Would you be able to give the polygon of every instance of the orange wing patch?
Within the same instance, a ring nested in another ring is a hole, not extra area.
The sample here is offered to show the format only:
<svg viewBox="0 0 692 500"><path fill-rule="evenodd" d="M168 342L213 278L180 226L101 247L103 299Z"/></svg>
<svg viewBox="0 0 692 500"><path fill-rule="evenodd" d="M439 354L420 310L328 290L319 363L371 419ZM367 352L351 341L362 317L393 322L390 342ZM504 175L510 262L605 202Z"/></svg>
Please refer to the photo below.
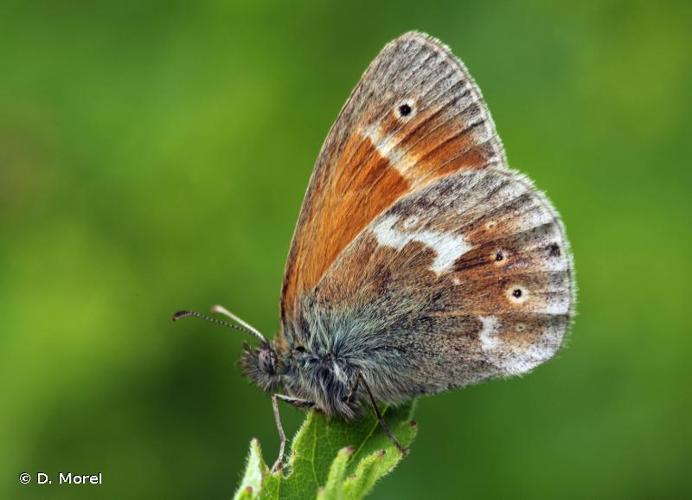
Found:
<svg viewBox="0 0 692 500"><path fill-rule="evenodd" d="M347 244L382 211L408 191L410 186L405 178L392 168L388 160L379 154L372 142L354 135L344 149L345 164L323 189L339 195L320 197L312 206L309 214L302 223L298 234L306 236L295 239L292 257L289 261L282 299L286 312L290 313L298 292L312 287Z"/></svg>
<svg viewBox="0 0 692 500"><path fill-rule="evenodd" d="M287 263L281 302L282 325L292 320L297 300L316 285L345 247L381 213L401 198L440 177L460 170L484 168L491 163L504 164L504 152L479 91L463 64L439 41L418 33L408 33L388 44L369 67L342 110L322 147L304 200Z"/></svg>

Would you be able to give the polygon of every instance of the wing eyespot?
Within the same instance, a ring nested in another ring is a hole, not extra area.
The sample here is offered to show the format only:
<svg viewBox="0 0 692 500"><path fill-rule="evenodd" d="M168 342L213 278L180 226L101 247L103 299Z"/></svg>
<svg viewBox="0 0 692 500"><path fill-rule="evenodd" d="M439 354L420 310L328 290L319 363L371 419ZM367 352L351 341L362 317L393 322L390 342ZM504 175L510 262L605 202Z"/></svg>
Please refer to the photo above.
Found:
<svg viewBox="0 0 692 500"><path fill-rule="evenodd" d="M517 304L521 304L528 300L528 290L524 287L520 285L511 285L507 290L506 295L508 299L511 303Z"/></svg>
<svg viewBox="0 0 692 500"><path fill-rule="evenodd" d="M561 255L561 250L559 244L555 243L551 243L548 248L550 258L551 257L560 257Z"/></svg>
<svg viewBox="0 0 692 500"><path fill-rule="evenodd" d="M406 100L399 103L395 108L395 114L399 119L404 120L409 120L414 116L416 111L414 103L412 100Z"/></svg>
<svg viewBox="0 0 692 500"><path fill-rule="evenodd" d="M507 263L508 259L508 255L503 249L499 249L492 253L490 257L493 262L494 266L503 266Z"/></svg>

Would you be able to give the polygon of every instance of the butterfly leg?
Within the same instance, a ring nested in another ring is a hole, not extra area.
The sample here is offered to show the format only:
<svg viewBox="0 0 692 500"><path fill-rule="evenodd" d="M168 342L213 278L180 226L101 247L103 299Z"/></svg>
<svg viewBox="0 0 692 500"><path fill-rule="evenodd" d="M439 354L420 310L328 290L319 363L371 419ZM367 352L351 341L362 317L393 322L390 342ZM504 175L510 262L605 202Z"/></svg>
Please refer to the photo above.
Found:
<svg viewBox="0 0 692 500"><path fill-rule="evenodd" d="M357 394L357 392L361 378L359 374L355 379L355 381L350 389L348 394L346 398L346 402L348 403L352 403Z"/></svg>
<svg viewBox="0 0 692 500"><path fill-rule="evenodd" d="M283 468L283 463L286 443L287 439L282 424L278 404L279 400L289 403L301 409L308 409L314 407L314 402L280 394L274 394L272 397L272 405L275 422L280 439L279 455L272 467L272 472L277 472Z"/></svg>
<svg viewBox="0 0 692 500"><path fill-rule="evenodd" d="M378 407L374 397L368 385L363 377L359 374L359 378L368 395L370 401L375 414L381 427L390 440L403 455L408 454L408 449L402 446L398 440L391 431Z"/></svg>

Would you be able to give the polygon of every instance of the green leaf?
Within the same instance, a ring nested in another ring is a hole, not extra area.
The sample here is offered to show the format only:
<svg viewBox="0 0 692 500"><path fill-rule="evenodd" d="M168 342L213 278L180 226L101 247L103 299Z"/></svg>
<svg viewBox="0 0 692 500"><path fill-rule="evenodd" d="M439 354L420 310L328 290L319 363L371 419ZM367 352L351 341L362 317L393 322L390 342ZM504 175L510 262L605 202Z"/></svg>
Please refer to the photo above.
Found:
<svg viewBox="0 0 692 500"><path fill-rule="evenodd" d="M245 473L234 497L234 500L248 500L256 497L261 488L263 478L270 472L263 460L261 450L259 443L256 439L251 439L250 446Z"/></svg>
<svg viewBox="0 0 692 500"><path fill-rule="evenodd" d="M343 500L360 499L369 493L377 481L393 470L403 457L381 428L374 415L369 415L354 423L347 423L338 419L330 419L311 410L293 440L288 462L283 471L272 473L262 456L261 448L256 440L251 440L245 473L235 495L234 500L275 500L283 498L298 499ZM416 435L416 425L411 419L414 404L408 404L397 408L387 407L383 409L383 415L393 433L404 447L409 447Z"/></svg>

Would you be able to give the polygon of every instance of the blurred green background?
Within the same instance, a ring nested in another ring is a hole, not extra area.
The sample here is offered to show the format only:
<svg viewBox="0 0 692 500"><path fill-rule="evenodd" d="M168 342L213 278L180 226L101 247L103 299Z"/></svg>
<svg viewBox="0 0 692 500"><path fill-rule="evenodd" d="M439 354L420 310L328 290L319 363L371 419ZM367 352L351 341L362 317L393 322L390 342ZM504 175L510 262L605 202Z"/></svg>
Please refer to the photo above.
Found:
<svg viewBox="0 0 692 500"><path fill-rule="evenodd" d="M202 322L169 322L172 311L223 303L270 335L278 329L278 299L286 252L312 165L330 124L366 66L386 42L410 28L426 31L442 39L465 61L484 92L513 165L532 176L563 214L574 250L580 286L578 316L568 346L557 359L521 379L499 381L419 401L417 416L420 430L410 458L375 490L374 498L680 498L690 496L692 456L692 324L689 304L692 128L692 11L686 2L424 2L419 0L375 3L87 2L1 2L0 24L0 498L230 498L239 477L250 437L259 437L269 457L278 447L268 398L242 379L236 364L244 337ZM20 486L16 477L23 471L104 473L103 487ZM289 408L282 410L290 433L298 427L301 414Z"/></svg>

